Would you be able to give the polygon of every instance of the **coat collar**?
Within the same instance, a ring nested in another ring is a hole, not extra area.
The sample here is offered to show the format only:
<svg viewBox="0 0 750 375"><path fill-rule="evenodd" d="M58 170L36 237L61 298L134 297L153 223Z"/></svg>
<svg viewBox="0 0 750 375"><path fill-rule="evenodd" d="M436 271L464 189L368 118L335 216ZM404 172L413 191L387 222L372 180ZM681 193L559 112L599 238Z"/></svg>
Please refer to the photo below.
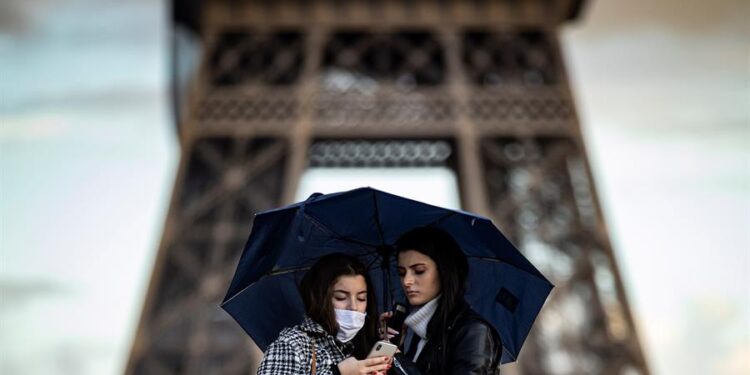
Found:
<svg viewBox="0 0 750 375"><path fill-rule="evenodd" d="M460 319L464 317L468 311L469 307L468 303L463 299L459 304L454 310L452 317L449 321L450 322L447 328L449 331L453 328Z"/></svg>
<svg viewBox="0 0 750 375"><path fill-rule="evenodd" d="M300 330L306 333L310 333L317 334L327 335L328 333L321 325L313 320L309 317L305 317L304 321L299 326Z"/></svg>
<svg viewBox="0 0 750 375"><path fill-rule="evenodd" d="M449 320L449 324L446 332L441 332L439 336L427 341L420 355L417 359L416 364L422 368L429 369L431 362L436 351L447 349L442 346L448 344L442 341L456 326L470 311L469 305L463 299L453 310L452 316ZM437 355L442 355L442 353L438 353Z"/></svg>
<svg viewBox="0 0 750 375"><path fill-rule="evenodd" d="M319 337L323 338L325 342L331 343L337 347L342 353L350 353L354 349L354 345L352 341L345 343L339 342L335 337L331 335L318 323L313 320L309 317L305 317L305 320L299 325L299 329L306 334L311 337ZM326 337L329 340L325 340Z"/></svg>

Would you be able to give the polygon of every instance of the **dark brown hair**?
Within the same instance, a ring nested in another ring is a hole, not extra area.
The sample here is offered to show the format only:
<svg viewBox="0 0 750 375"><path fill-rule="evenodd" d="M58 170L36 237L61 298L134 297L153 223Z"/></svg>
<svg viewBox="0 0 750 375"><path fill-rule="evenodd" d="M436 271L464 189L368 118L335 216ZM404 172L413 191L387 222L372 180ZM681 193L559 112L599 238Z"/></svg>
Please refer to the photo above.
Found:
<svg viewBox="0 0 750 375"><path fill-rule="evenodd" d="M427 256L436 263L441 291L441 297L435 312L428 325L427 332L428 337L440 335L447 330L450 322L464 304L464 297L469 268L467 259L460 247L451 235L442 229L431 227L418 227L403 234L396 242L396 249L397 253L405 251L414 250Z"/></svg>
<svg viewBox="0 0 750 375"><path fill-rule="evenodd" d="M334 253L322 257L306 272L301 281L299 289L301 294L307 316L322 326L329 334L336 336L338 329L332 300L333 296L333 287L339 277L360 275L364 277L367 288L367 301L365 325L352 340L355 346L354 356L361 360L367 355L371 345L377 340L377 324L378 320L375 295L367 274L367 268L355 257L339 253Z"/></svg>

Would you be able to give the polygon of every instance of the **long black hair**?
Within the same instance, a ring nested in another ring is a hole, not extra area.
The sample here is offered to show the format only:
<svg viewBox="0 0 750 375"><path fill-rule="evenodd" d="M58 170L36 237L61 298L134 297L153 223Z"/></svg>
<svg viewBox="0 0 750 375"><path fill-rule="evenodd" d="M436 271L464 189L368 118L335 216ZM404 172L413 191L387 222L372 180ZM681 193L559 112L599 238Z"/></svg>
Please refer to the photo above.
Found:
<svg viewBox="0 0 750 375"><path fill-rule="evenodd" d="M339 253L334 253L322 257L306 272L301 281L299 289L305 308L306 315L320 325L330 334L335 337L338 330L338 326L332 301L333 295L333 287L340 276L364 276L367 288L367 301L365 325L355 336L352 340L354 344L354 355L359 359L364 359L373 343L377 340L377 326L378 320L376 299L367 272L367 268L355 257Z"/></svg>
<svg viewBox="0 0 750 375"><path fill-rule="evenodd" d="M410 250L414 250L431 258L436 264L440 283L441 297L435 312L427 327L427 337L442 336L465 303L464 298L468 273L468 262L462 250L450 234L438 228L430 227L418 227L403 234L396 242L396 253Z"/></svg>

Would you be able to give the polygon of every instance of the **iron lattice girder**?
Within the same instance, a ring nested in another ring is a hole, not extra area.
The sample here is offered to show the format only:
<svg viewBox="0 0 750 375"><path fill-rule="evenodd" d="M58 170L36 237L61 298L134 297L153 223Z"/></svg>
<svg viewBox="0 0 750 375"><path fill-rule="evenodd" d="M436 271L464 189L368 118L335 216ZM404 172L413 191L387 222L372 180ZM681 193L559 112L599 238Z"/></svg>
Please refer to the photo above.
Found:
<svg viewBox="0 0 750 375"><path fill-rule="evenodd" d="M492 211L497 223L512 240L522 248L526 256L556 284L556 288L532 332L532 350L539 358L524 353L522 359L526 372L534 373L563 373L567 374L645 372L640 350L621 290L617 285L617 270L606 238L601 230L595 201L581 151L573 141L563 138L490 138L482 141L482 150Z"/></svg>
<svg viewBox="0 0 750 375"><path fill-rule="evenodd" d="M648 374L618 270L603 224L554 28L580 8L581 1L361 1L343 2L268 1L205 2L201 31L203 48L202 62L185 112L180 117L183 153L165 229L126 373L246 373L260 358L244 333L218 306L235 266L255 213L291 201L304 168L340 166L444 166L454 169L459 177L463 207L489 216L557 286L529 337L518 363L504 368L510 374Z"/></svg>
<svg viewBox="0 0 750 375"><path fill-rule="evenodd" d="M292 71L279 71L274 64L246 63L245 55L253 55L253 46L260 44L271 50L265 56L288 55L298 56L303 33L290 31L270 32L263 39L276 42L260 43L251 29L233 31L214 37L208 49L213 51L205 73L210 88L200 95L190 117L194 133L248 132L281 136L288 134L302 117L307 117L316 133L338 135L347 132L346 136L354 138L371 134L382 137L389 129L394 137L409 135L424 136L426 132L439 136L452 136L462 116L474 123L480 135L516 134L524 131L535 134L564 135L574 131L572 102L558 72L559 60L553 36L543 32L505 31L495 33L475 31L461 32L459 66L452 67L466 77L466 100L457 100L446 78L447 70L445 58L424 60L424 56L444 56L448 50L442 43L440 32L415 31L394 33L332 32L326 35L320 60L307 62L316 71L303 94L302 70L303 61L286 65ZM419 45L417 49L402 47L395 53L382 45ZM279 44L281 40L290 41L291 45ZM278 81L278 77L295 77ZM381 60L373 55L386 55ZM330 55L348 57L339 59ZM390 74L381 71L390 69Z"/></svg>
<svg viewBox="0 0 750 375"><path fill-rule="evenodd" d="M519 26L545 26L553 28L578 17L585 2L581 0L477 0L473 1L457 0L366 0L320 1L291 0L217 0L203 2L201 17L180 17L175 22L204 35L215 27L262 25L271 27L307 25L318 27L334 26L343 27L365 27L369 29L420 26L431 27L450 24L462 27L491 27L496 25ZM176 10L198 8L197 4L190 4L191 0L176 1Z"/></svg>

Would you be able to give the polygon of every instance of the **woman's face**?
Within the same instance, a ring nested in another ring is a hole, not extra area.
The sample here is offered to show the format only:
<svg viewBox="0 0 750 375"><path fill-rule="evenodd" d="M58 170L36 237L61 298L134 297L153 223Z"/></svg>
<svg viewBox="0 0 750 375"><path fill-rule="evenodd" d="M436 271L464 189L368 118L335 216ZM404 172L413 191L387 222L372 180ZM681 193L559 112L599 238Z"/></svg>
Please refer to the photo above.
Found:
<svg viewBox="0 0 750 375"><path fill-rule="evenodd" d="M410 305L415 306L423 305L436 297L441 292L437 266L431 258L415 250L399 251L398 260L398 270L402 286L405 292Z"/></svg>
<svg viewBox="0 0 750 375"><path fill-rule="evenodd" d="M332 301L334 308L361 312L365 313L367 305L367 288L365 278L361 275L354 275L352 276L342 276L337 279L333 286L333 292Z"/></svg>

